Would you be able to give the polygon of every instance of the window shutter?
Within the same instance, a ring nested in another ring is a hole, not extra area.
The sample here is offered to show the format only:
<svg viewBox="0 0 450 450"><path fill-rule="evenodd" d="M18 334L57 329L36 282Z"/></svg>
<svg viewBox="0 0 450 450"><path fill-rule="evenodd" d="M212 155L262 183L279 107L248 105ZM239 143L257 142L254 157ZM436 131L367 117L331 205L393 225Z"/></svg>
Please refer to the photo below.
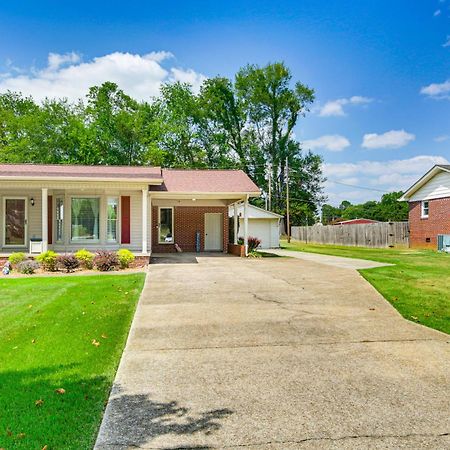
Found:
<svg viewBox="0 0 450 450"><path fill-rule="evenodd" d="M120 206L121 210L121 244L131 244L130 233L130 196L121 196L121 202Z"/></svg>
<svg viewBox="0 0 450 450"><path fill-rule="evenodd" d="M52 244L53 234L53 204L52 200L53 198L52 196L48 196L48 244Z"/></svg>

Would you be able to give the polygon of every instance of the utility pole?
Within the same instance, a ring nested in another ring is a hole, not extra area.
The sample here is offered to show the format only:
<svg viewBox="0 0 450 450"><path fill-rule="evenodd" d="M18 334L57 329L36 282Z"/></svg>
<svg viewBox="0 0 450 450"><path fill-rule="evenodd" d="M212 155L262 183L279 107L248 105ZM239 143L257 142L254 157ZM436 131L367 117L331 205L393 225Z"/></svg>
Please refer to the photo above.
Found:
<svg viewBox="0 0 450 450"><path fill-rule="evenodd" d="M286 157L286 211L287 231L287 241L289 244L291 239L290 232L290 223L289 202L289 166L288 157Z"/></svg>
<svg viewBox="0 0 450 450"><path fill-rule="evenodd" d="M271 205L272 187L272 165L273 164L269 163L268 168L268 210L270 211L272 210Z"/></svg>

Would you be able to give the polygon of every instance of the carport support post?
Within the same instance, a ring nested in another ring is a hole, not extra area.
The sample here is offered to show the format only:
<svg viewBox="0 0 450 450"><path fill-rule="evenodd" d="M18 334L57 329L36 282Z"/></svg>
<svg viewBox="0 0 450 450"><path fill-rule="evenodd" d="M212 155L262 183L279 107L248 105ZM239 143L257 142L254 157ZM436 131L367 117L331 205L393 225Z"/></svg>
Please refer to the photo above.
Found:
<svg viewBox="0 0 450 450"><path fill-rule="evenodd" d="M234 244L237 245L238 241L238 212L237 203L234 203Z"/></svg>
<svg viewBox="0 0 450 450"><path fill-rule="evenodd" d="M145 255L147 252L147 228L148 206L148 188L144 189L142 189L142 253Z"/></svg>
<svg viewBox="0 0 450 450"><path fill-rule="evenodd" d="M248 195L247 195L244 202L244 240L245 256L248 256Z"/></svg>
<svg viewBox="0 0 450 450"><path fill-rule="evenodd" d="M48 188L42 188L41 214L42 216L42 251L45 252L48 250Z"/></svg>

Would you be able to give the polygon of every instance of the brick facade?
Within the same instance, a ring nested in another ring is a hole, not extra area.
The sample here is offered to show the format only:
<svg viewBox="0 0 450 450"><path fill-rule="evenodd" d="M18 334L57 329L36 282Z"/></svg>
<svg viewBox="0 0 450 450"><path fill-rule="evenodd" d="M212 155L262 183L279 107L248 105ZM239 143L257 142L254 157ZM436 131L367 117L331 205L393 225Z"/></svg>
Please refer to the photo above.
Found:
<svg viewBox="0 0 450 450"><path fill-rule="evenodd" d="M437 234L450 234L450 196L443 198L429 200L429 214L428 218L421 218L421 201L410 202L409 207L410 239L410 247L437 249Z"/></svg>
<svg viewBox="0 0 450 450"><path fill-rule="evenodd" d="M158 244L158 206L152 206L152 253L176 252L175 247L175 243L179 245L182 250L186 252L195 252L195 235L198 230L200 234L201 251L204 251L205 219L205 213L221 213L223 216L223 251L227 253L228 241L228 207L206 207L174 206L174 232L175 242L174 244Z"/></svg>

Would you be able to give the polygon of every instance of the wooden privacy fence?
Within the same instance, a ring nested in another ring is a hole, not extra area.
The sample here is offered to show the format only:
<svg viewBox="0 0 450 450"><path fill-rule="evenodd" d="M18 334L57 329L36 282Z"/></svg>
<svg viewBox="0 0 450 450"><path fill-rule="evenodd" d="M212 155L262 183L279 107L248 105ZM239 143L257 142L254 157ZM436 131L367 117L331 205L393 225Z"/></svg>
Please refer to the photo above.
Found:
<svg viewBox="0 0 450 450"><path fill-rule="evenodd" d="M331 244L348 246L374 247L379 248L399 246L408 246L409 242L409 227L408 222L378 222L380 223L344 225L331 225L323 226L319 224L312 226L293 226L291 232L291 238L307 243Z"/></svg>

